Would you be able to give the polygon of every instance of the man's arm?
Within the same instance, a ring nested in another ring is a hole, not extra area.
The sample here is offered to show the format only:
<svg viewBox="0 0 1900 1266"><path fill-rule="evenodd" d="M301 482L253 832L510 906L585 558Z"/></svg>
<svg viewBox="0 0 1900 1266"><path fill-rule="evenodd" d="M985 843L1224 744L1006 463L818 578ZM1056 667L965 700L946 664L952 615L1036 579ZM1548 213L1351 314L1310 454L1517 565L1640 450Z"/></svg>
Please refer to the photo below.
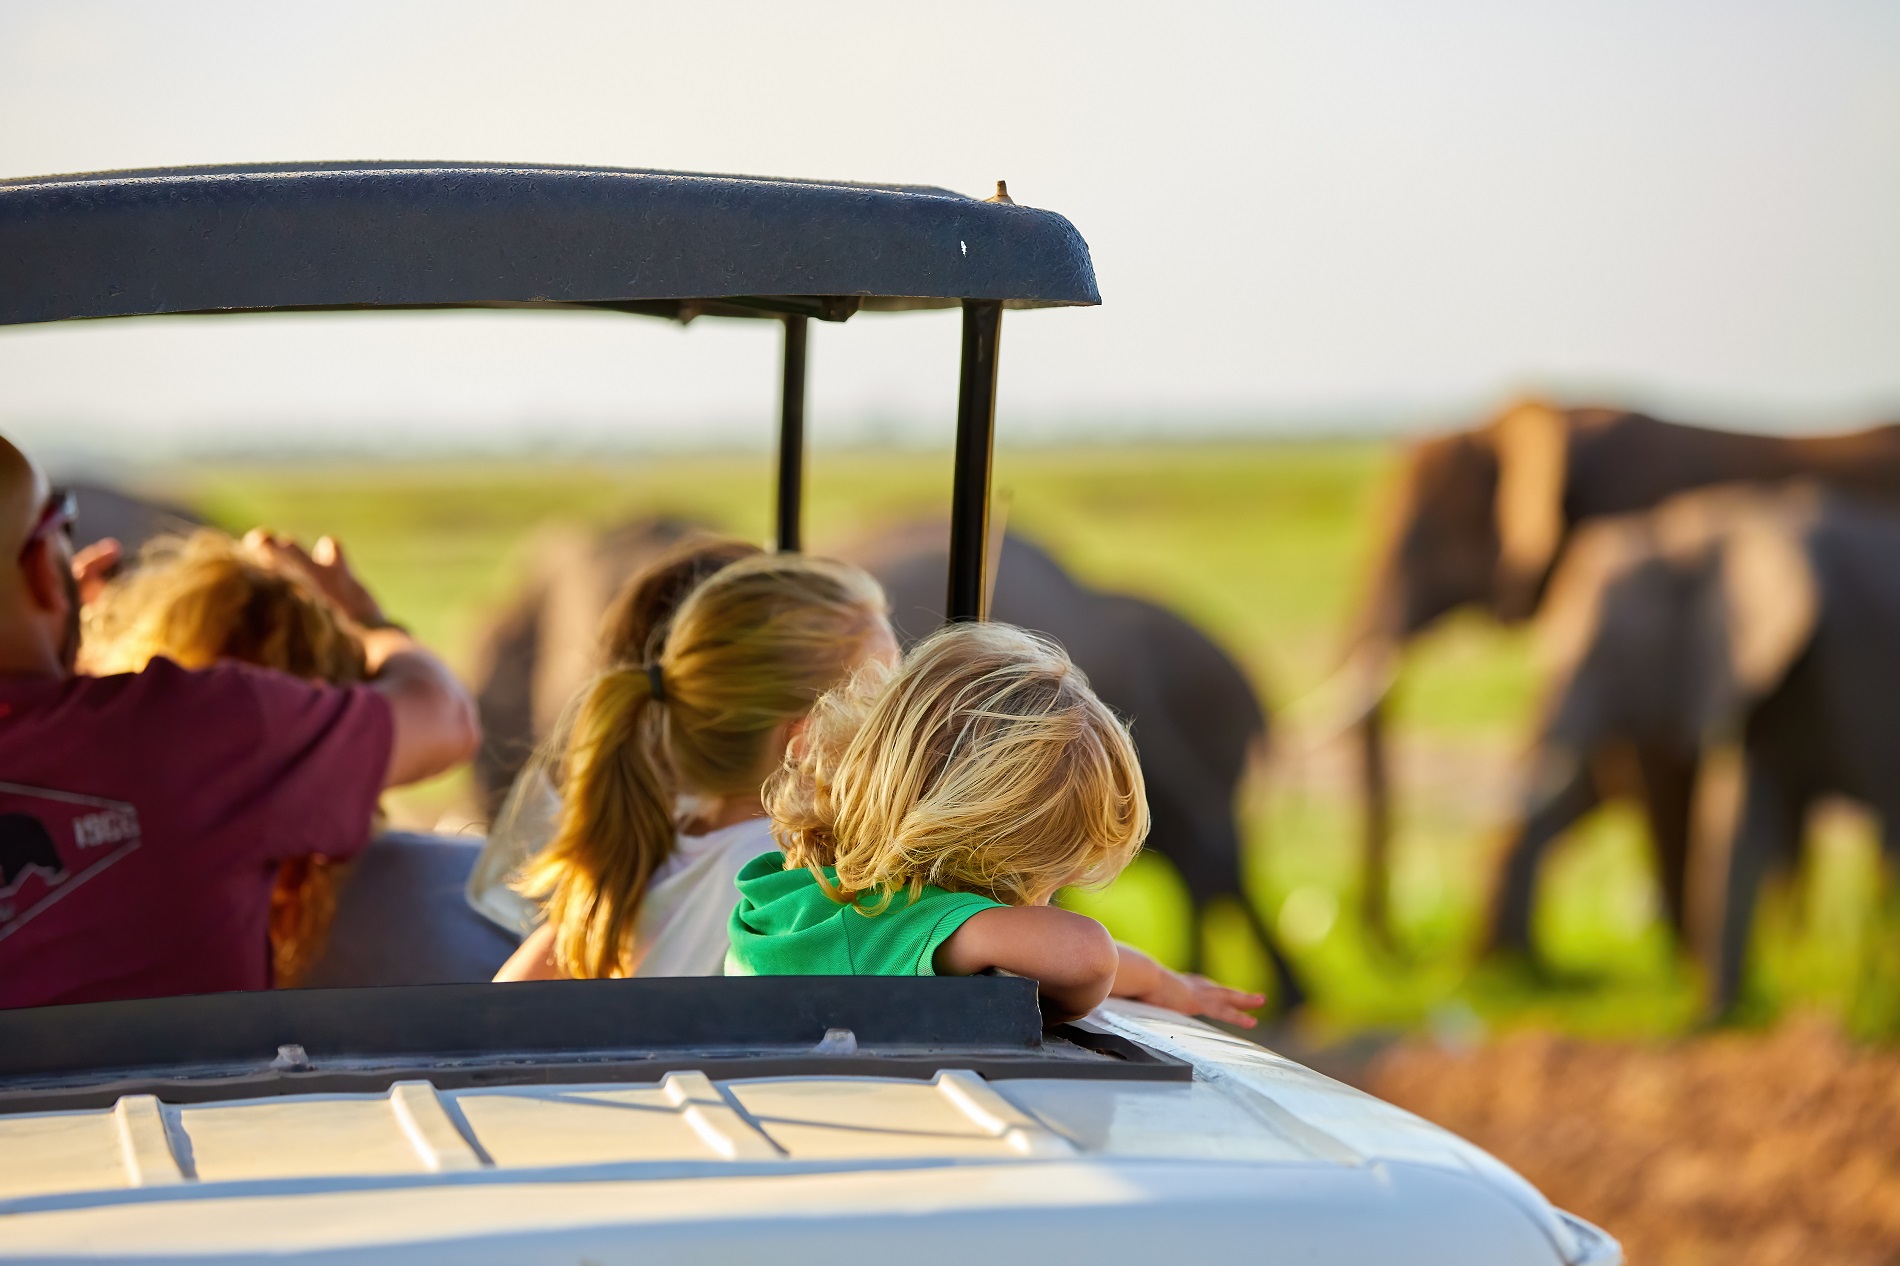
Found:
<svg viewBox="0 0 1900 1266"><path fill-rule="evenodd" d="M471 758L480 744L480 728L473 700L446 665L405 631L387 620L374 598L351 572L336 541L325 536L307 553L295 541L278 539L261 531L253 531L244 542L268 563L302 577L328 599L356 628L365 652L371 686L388 701L393 717L393 739L385 786L399 786L437 775Z"/></svg>
<svg viewBox="0 0 1900 1266"><path fill-rule="evenodd" d="M473 758L480 743L480 728L474 701L448 667L403 630L390 626L364 629L361 634L371 675L370 685L387 699L393 716L393 741L385 786L395 787L433 777Z"/></svg>

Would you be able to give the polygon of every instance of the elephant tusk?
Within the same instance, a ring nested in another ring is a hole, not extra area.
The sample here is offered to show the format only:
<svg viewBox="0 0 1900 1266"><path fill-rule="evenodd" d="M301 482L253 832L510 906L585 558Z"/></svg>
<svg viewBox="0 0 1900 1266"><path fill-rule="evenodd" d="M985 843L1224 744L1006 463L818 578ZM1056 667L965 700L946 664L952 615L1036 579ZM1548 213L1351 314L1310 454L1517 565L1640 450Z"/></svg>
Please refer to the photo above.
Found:
<svg viewBox="0 0 1900 1266"><path fill-rule="evenodd" d="M1362 723L1390 694L1398 677L1398 655L1390 645L1382 641L1363 641L1340 668L1322 683L1287 706L1282 713L1292 732L1298 736L1297 747L1309 753L1331 744Z"/></svg>
<svg viewBox="0 0 1900 1266"><path fill-rule="evenodd" d="M1575 751L1563 746L1546 746L1534 752L1522 784L1521 797L1521 813L1527 818L1545 810L1564 794L1580 773L1581 758Z"/></svg>
<svg viewBox="0 0 1900 1266"><path fill-rule="evenodd" d="M985 564L983 604L982 609L986 616L991 610L1001 564L1009 514L1013 498L1013 489L1006 487L998 490L992 498Z"/></svg>

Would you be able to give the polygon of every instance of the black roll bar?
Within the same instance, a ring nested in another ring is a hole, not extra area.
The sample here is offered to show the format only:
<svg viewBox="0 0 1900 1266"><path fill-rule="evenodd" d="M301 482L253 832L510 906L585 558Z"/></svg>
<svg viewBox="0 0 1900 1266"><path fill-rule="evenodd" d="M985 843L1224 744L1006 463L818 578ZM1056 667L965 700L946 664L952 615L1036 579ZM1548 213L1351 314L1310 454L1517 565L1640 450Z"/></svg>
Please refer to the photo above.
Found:
<svg viewBox="0 0 1900 1266"><path fill-rule="evenodd" d="M948 590L945 611L950 623L988 619L988 595L985 580L994 425L1002 304L995 300L965 300L963 304L962 345L952 495Z"/></svg>
<svg viewBox="0 0 1900 1266"><path fill-rule="evenodd" d="M988 619L988 587L986 580L995 407L1002 303L991 300L963 300L962 343L954 463L946 614L951 623ZM803 315L786 315L777 475L775 548L782 553L802 549L802 498L808 321Z"/></svg>
<svg viewBox="0 0 1900 1266"><path fill-rule="evenodd" d="M778 461L775 546L778 552L797 552L802 549L803 481L808 317L801 315L787 315L784 319L784 337Z"/></svg>

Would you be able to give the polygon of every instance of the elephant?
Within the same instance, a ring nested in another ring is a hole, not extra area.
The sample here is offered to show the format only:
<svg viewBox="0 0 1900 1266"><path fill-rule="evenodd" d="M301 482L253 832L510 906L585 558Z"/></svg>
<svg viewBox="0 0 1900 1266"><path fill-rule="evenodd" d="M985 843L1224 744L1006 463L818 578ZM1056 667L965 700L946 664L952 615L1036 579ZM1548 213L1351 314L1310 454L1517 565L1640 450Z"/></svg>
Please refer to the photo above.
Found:
<svg viewBox="0 0 1900 1266"><path fill-rule="evenodd" d="M160 535L188 532L203 525L204 520L187 508L128 493L108 485L90 482L77 482L66 485L74 494L78 508L78 517L74 525L75 548L82 548L107 538L118 540L127 558L133 557L146 542Z"/></svg>
<svg viewBox="0 0 1900 1266"><path fill-rule="evenodd" d="M1172 610L1139 597L1093 589L1077 581L1046 551L1015 533L1006 533L997 549L991 617L1046 634L1062 644L1104 701L1130 723L1145 775L1152 822L1148 845L1174 863L1186 885L1197 917L1192 952L1197 963L1201 952L1200 919L1210 904L1226 897L1237 901L1269 958L1282 1009L1299 1004L1305 995L1244 889L1236 800L1250 765L1266 751L1268 718L1245 672L1201 630ZM880 534L876 548L855 552L885 586L899 640L908 646L943 623L947 558L942 525L918 524Z"/></svg>
<svg viewBox="0 0 1900 1266"><path fill-rule="evenodd" d="M1356 728L1364 796L1365 922L1378 936L1386 933L1391 797L1384 710L1404 644L1456 609L1477 606L1506 624L1524 621L1537 612L1551 574L1576 530L1593 519L1647 509L1680 492L1720 484L1808 478L1870 499L1900 500L1900 423L1836 435L1785 437L1724 431L1664 421L1645 414L1605 408L1560 409L1535 401L1512 405L1483 426L1425 440L1410 451L1367 593L1349 630L1346 663L1329 693L1342 702L1334 726ZM1659 803L1649 805L1651 817L1673 814L1664 771L1656 770Z"/></svg>
<svg viewBox="0 0 1900 1266"><path fill-rule="evenodd" d="M1821 797L1840 794L1874 811L1890 863L1900 852L1900 671L1892 649L1900 643L1900 512L1806 481L1778 485L1717 488L1682 494L1650 512L1608 518L1580 529L1551 580L1538 628L1553 667L1553 685L1542 715L1522 822L1514 833L1493 904L1491 944L1499 947L1526 946L1537 863L1553 839L1611 791L1637 785L1650 797L1664 896L1707 975L1712 1012L1727 1012L1738 995L1754 903L1765 873L1797 856L1808 811ZM1721 810L1712 754L1726 750L1740 754L1740 802Z"/></svg>

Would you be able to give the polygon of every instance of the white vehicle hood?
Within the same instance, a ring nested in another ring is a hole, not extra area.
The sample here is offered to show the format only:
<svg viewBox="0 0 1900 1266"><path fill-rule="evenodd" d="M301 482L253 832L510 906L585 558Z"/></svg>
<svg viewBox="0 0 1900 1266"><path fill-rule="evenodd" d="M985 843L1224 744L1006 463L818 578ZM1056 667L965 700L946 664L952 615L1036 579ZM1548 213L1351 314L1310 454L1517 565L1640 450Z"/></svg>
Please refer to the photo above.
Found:
<svg viewBox="0 0 1900 1266"><path fill-rule="evenodd" d="M1096 1012L1097 1023L1194 1065L1193 1082L982 1077L949 1068L930 1081L844 1076L713 1079L677 1071L660 1082L441 1089L417 1079L375 1095L296 1095L177 1105L126 1095L113 1108L0 1116L0 1261L232 1261L239 1260L500 1263L827 1262L888 1254L908 1264L1075 1260L1164 1264L1187 1253L1197 1262L1606 1264L1621 1260L1614 1240L1559 1211L1504 1165L1447 1132L1250 1043L1166 1012L1119 1003Z"/></svg>

